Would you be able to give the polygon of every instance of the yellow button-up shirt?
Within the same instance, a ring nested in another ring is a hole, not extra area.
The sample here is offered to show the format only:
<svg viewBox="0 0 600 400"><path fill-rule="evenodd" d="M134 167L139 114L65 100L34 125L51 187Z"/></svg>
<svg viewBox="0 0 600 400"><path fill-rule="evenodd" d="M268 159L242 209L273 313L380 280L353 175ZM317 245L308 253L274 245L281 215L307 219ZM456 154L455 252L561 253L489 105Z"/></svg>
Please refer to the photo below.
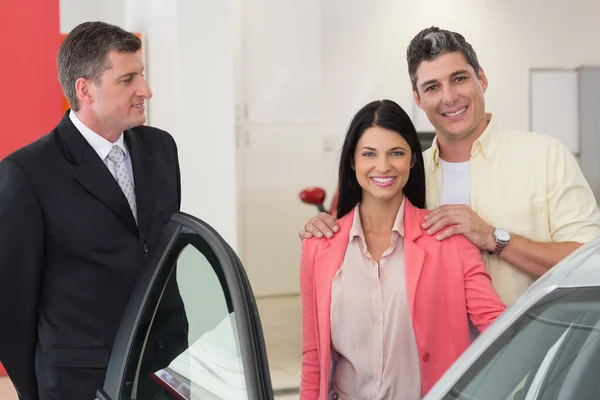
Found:
<svg viewBox="0 0 600 400"><path fill-rule="evenodd" d="M491 122L472 146L470 161L471 208L488 224L539 242L555 242L570 241L586 243L600 236L600 214L596 200L574 157L562 143L551 137L530 132L511 130L495 125L488 114ZM486 267L492 278L493 285L504 302L511 305L533 282L534 278L498 257L482 252ZM440 207L442 180L437 140L433 140L432 147L423 153L425 165L428 209Z"/></svg>

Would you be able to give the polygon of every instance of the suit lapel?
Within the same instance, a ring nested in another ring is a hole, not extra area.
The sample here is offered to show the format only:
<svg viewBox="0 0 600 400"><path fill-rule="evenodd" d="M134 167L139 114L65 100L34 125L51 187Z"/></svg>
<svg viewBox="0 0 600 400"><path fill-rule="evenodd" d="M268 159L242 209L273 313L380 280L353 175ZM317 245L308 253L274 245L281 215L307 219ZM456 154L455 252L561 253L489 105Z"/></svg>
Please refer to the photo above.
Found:
<svg viewBox="0 0 600 400"><path fill-rule="evenodd" d="M425 251L415 243L422 234L417 208L413 206L405 196L404 229L405 229L404 248L405 254L406 276L407 292L411 315L414 321L414 309L415 301L418 284L422 271L425 258Z"/></svg>
<svg viewBox="0 0 600 400"><path fill-rule="evenodd" d="M331 303L332 283L335 275L342 264L348 244L349 237L349 233L352 224L354 211L352 211L338 221L338 225L341 230L331 239L320 239L323 240L328 240L328 246L319 251L315 257L314 274L313 280L315 283L314 293L317 303L318 323L319 329L323 335L321 345L323 350L329 349L330 333L330 329L325 332L321 330L326 327L330 327L330 309Z"/></svg>
<svg viewBox="0 0 600 400"><path fill-rule="evenodd" d="M121 219L126 226L135 234L138 235L138 229L130 208L124 195L118 184L104 163L99 156L75 127L69 119L67 112L59 124L58 131L62 141L66 157L69 161L79 165L74 178L91 194L104 204Z"/></svg>
<svg viewBox="0 0 600 400"><path fill-rule="evenodd" d="M152 158L146 153L141 144L138 134L133 129L125 132L125 141L131 156L134 178L138 216L139 236L141 242L145 241L150 226L152 210L154 205L154 166Z"/></svg>
<svg viewBox="0 0 600 400"><path fill-rule="evenodd" d="M348 235L343 241L341 237L337 237L341 232L335 236L335 240L331 240L330 246L321 252L317 254L315 261L314 273L315 285L315 289L317 300L320 326L329 326L332 285L334 276L341 266L347 247Z"/></svg>

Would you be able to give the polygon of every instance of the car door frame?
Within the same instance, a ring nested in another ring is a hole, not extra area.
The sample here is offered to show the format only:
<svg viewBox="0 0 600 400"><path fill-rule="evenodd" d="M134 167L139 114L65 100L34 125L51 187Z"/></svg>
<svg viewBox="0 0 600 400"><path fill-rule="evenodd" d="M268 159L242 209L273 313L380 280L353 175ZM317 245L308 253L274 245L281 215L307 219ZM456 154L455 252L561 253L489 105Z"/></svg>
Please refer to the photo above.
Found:
<svg viewBox="0 0 600 400"><path fill-rule="evenodd" d="M183 249L178 240L185 233L196 234L212 251L222 269L222 273L230 295L234 311L249 400L273 399L273 394L261 322L253 293L249 281L242 264L236 254L222 237L208 224L189 214L178 212L173 215L161 234L154 251L147 261L146 266L133 290L125 310L113 347L103 388L98 391L97 399L119 400L125 377L132 360L138 361L141 353L142 345L138 354L131 355L137 345L135 341L142 321L147 320L149 312L154 312L162 294L167 280L174 269L177 258Z"/></svg>

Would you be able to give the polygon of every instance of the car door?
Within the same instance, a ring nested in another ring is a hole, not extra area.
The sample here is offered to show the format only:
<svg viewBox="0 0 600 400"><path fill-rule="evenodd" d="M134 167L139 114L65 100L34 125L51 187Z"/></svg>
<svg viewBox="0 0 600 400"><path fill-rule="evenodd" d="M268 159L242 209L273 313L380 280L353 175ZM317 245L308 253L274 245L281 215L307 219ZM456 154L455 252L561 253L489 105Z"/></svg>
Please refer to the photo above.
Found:
<svg viewBox="0 0 600 400"><path fill-rule="evenodd" d="M97 393L98 400L145 400L238 399L260 400L273 398L263 334L256 304L247 276L236 254L213 228L188 214L176 213L166 226L152 255L131 296L114 343L104 385Z"/></svg>

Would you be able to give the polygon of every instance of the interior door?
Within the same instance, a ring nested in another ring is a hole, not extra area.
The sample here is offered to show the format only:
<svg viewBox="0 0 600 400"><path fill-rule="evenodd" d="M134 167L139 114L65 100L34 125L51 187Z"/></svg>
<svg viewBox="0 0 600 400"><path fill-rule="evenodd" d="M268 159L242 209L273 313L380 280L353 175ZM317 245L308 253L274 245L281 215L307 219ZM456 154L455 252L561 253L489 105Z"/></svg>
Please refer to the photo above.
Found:
<svg viewBox="0 0 600 400"><path fill-rule="evenodd" d="M239 399L260 400L273 398L267 359L260 321L253 294L245 272L237 256L224 240L210 226L189 215L177 212L165 227L156 249L131 296L112 350L104 386L97 394L99 400L146 400Z"/></svg>

